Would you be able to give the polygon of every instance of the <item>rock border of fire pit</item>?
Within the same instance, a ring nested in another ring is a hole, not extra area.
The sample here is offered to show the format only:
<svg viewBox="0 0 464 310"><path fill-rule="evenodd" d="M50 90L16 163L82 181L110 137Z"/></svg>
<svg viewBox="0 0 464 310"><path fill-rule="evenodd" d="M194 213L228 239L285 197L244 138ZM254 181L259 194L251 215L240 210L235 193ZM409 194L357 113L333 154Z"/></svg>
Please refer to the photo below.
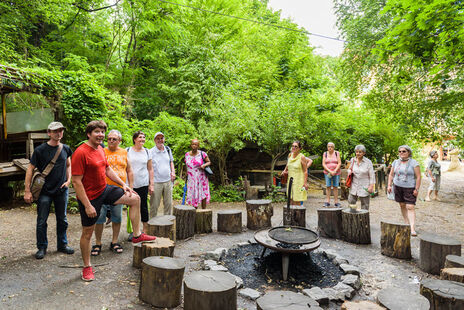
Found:
<svg viewBox="0 0 464 310"><path fill-rule="evenodd" d="M332 249L324 249L319 248L312 253L320 253L330 260L341 269L344 274L341 278L341 281L332 287L322 288L315 286L300 290L300 292L316 301L321 305L328 305L330 302L341 303L347 300L351 300L362 287L359 268L349 264L349 261ZM237 287L239 295L243 297L254 301L264 294L255 289L243 287L244 283L241 278L229 272L228 270L220 261L230 250L252 244L256 244L256 241L250 239L249 241L236 244L229 249L225 248L218 248L213 251L208 251L202 255L203 260L201 265L203 270L213 270L227 272L235 277Z"/></svg>

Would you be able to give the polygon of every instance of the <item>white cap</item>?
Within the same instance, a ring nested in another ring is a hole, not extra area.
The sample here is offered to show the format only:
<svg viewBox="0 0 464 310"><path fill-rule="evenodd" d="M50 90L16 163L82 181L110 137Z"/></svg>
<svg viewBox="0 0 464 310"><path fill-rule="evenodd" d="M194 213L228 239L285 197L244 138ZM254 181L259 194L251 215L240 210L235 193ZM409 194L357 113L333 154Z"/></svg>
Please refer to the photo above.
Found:
<svg viewBox="0 0 464 310"><path fill-rule="evenodd" d="M164 138L164 134L162 132L158 132L154 135L154 139L155 138L160 135L162 135Z"/></svg>
<svg viewBox="0 0 464 310"><path fill-rule="evenodd" d="M65 129L65 128L61 122L51 122L48 126L47 130L57 130L63 128L61 129Z"/></svg>

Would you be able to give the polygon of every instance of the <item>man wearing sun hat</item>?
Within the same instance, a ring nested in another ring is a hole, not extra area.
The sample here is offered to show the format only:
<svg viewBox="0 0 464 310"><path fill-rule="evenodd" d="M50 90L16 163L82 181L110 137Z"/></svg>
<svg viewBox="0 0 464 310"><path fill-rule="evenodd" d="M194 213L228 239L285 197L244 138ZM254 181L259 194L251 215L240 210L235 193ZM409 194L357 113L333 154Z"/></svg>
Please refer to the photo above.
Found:
<svg viewBox="0 0 464 310"><path fill-rule="evenodd" d="M74 250L68 246L66 233L68 225L66 214L68 199L68 189L71 179L71 158L72 152L69 146L61 143L65 127L59 122L51 122L47 129L47 133L50 139L35 149L26 172L24 200L28 203L33 203L32 193L30 189L34 168L37 168L42 173L55 156L59 154L53 167L45 178L45 182L37 200L37 223L36 230L37 246L38 250L34 256L38 259L42 259L45 255L48 247L47 232L47 221L49 214L52 201L54 205L57 224L57 250L66 254L73 254Z"/></svg>

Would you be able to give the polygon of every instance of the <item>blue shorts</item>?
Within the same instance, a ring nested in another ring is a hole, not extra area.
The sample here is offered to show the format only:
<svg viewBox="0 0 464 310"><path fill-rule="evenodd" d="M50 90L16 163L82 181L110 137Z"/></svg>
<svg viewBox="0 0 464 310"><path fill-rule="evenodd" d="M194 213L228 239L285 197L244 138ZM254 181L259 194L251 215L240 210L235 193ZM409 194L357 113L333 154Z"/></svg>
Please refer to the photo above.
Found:
<svg viewBox="0 0 464 310"><path fill-rule="evenodd" d="M101 208L100 215L96 223L97 224L103 224L106 222L106 218L107 210L110 210L111 216L111 221L114 223L121 223L122 221L122 212L123 204L113 205L108 205L104 204Z"/></svg>
<svg viewBox="0 0 464 310"><path fill-rule="evenodd" d="M329 174L324 174L326 183L326 187L339 187L340 177L340 175L336 175L329 178Z"/></svg>

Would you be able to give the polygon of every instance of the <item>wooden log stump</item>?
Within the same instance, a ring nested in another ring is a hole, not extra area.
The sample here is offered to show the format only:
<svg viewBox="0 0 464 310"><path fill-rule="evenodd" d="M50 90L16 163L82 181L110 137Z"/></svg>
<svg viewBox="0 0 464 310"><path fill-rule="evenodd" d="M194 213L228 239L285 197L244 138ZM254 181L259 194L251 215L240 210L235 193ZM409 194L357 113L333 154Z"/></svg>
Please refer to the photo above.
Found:
<svg viewBox="0 0 464 310"><path fill-rule="evenodd" d="M185 263L183 260L175 258L160 256L151 256L143 259L139 294L139 298L143 301L156 307L163 308L171 308L176 307L181 304L181 293L182 283L185 267Z"/></svg>
<svg viewBox="0 0 464 310"><path fill-rule="evenodd" d="M342 212L342 228L343 240L353 243L358 244L370 244L371 242L370 232L369 211L365 210L354 211L349 209L343 209Z"/></svg>
<svg viewBox="0 0 464 310"><path fill-rule="evenodd" d="M420 294L427 298L430 302L431 310L460 310L464 309L464 284L452 281L429 278L421 281L420 288Z"/></svg>
<svg viewBox="0 0 464 310"><path fill-rule="evenodd" d="M146 243L142 243L134 245L133 258L133 266L137 268L142 268L142 260L147 257L154 256L165 256L172 257L174 252L175 244L173 241L167 238L157 238L154 242Z"/></svg>
<svg viewBox="0 0 464 310"><path fill-rule="evenodd" d="M457 282L464 283L464 268L444 268L441 270L440 277L441 279L446 280L453 281Z"/></svg>
<svg viewBox="0 0 464 310"><path fill-rule="evenodd" d="M217 212L217 230L220 232L236 233L240 233L242 230L242 212L239 210L222 210Z"/></svg>
<svg viewBox="0 0 464 310"><path fill-rule="evenodd" d="M385 310L386 308L379 305L373 302L364 300L362 301L345 301L342 305L340 309L343 310Z"/></svg>
<svg viewBox="0 0 464 310"><path fill-rule="evenodd" d="M306 208L303 206L299 206L293 205L289 207L291 208L289 213L287 206L283 206L283 224L289 226L295 226L306 227Z"/></svg>
<svg viewBox="0 0 464 310"><path fill-rule="evenodd" d="M174 211L173 214L176 218L176 238L180 240L188 238L193 236L195 231L195 220L196 210L194 207L185 205L179 205L174 207Z"/></svg>
<svg viewBox="0 0 464 310"><path fill-rule="evenodd" d="M171 215L162 215L164 216L159 216L151 218L148 222L148 229L147 233L154 236L168 238L176 242L176 220L175 216Z"/></svg>
<svg viewBox="0 0 464 310"><path fill-rule="evenodd" d="M459 241L453 238L446 236L437 235L429 233L422 233L419 235L420 239L420 267L422 270L431 274L440 275L440 270L444 267L446 256L450 254L459 255L461 254L461 245Z"/></svg>
<svg viewBox="0 0 464 310"><path fill-rule="evenodd" d="M320 309L317 302L313 299L309 297L302 294L289 291L268 291L265 295L261 297L256 300L257 310L263 310L286 309L290 310L309 309Z"/></svg>
<svg viewBox="0 0 464 310"><path fill-rule="evenodd" d="M184 310L237 310L237 295L235 279L231 274L219 271L196 271L185 277L184 282Z"/></svg>
<svg viewBox="0 0 464 310"><path fill-rule="evenodd" d="M212 232L212 210L210 209L198 209L196 210L195 221L195 234L199 234L210 233Z"/></svg>
<svg viewBox="0 0 464 310"><path fill-rule="evenodd" d="M390 310L398 310L402 309L415 310L430 310L430 304L428 299L418 293L406 291L404 289L396 288L386 288L381 290L380 290L377 296L377 300L379 304Z"/></svg>
<svg viewBox="0 0 464 310"><path fill-rule="evenodd" d="M258 230L264 228L271 227L271 218L273 214L272 200L246 200L247 220L247 228L253 230Z"/></svg>
<svg viewBox="0 0 464 310"><path fill-rule="evenodd" d="M318 217L318 229L320 236L328 238L341 239L342 237L342 208L333 208L325 207L317 209Z"/></svg>
<svg viewBox="0 0 464 310"><path fill-rule="evenodd" d="M464 256L452 255L447 255L446 258L444 267L447 268L464 268Z"/></svg>
<svg viewBox="0 0 464 310"><path fill-rule="evenodd" d="M404 259L411 259L411 245L410 238L411 234L410 225L406 224L394 223L385 222L381 221L381 237L380 241L381 247L381 254L391 257L399 258Z"/></svg>

